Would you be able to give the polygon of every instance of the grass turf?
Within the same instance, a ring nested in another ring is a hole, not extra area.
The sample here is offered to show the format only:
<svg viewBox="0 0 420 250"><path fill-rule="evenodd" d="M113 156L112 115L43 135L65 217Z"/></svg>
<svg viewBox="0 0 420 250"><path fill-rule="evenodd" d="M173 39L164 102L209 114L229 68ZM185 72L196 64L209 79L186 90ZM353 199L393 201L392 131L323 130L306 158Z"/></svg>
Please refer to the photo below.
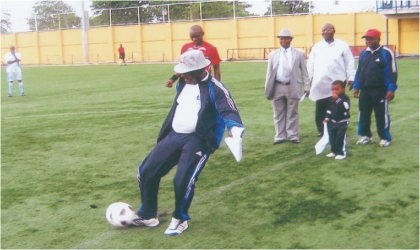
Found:
<svg viewBox="0 0 420 250"><path fill-rule="evenodd" d="M314 122L314 103L307 99L299 105L301 144L288 144L272 145L274 133L271 103L264 98L265 62L222 63L222 80L232 93L247 129L244 138L244 158L240 164L236 162L224 143L210 158L197 183L195 196L190 211L191 219L188 231L177 237L164 237L163 232L169 223L173 207L173 193L172 180L175 169L162 179L159 196L159 217L162 224L156 228L112 228L105 219L105 210L112 202L123 201L139 207L139 196L136 180L136 170L139 163L154 146L157 134L173 100L174 89L164 88L164 82L171 75L173 64L115 66L115 65L61 67L24 67L23 72L26 97L19 97L15 84L15 97L7 98L7 84L3 73L2 78L1 210L2 248L343 248L419 248L419 90L418 59L398 60L399 74L399 87L395 99L390 104L392 144L387 148L378 147L379 139L374 131L375 145L356 145L358 101L351 97L351 123L348 132L348 159L337 161L315 154L314 145L318 139Z"/></svg>

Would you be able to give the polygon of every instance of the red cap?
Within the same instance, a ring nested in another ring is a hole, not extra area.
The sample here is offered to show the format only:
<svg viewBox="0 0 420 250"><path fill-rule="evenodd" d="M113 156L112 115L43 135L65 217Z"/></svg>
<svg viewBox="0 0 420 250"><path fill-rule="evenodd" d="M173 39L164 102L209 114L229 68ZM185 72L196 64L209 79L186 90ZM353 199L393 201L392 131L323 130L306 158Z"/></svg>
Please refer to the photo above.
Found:
<svg viewBox="0 0 420 250"><path fill-rule="evenodd" d="M369 29L363 37L362 35L362 38L369 37L379 37L381 36L381 32L375 29Z"/></svg>

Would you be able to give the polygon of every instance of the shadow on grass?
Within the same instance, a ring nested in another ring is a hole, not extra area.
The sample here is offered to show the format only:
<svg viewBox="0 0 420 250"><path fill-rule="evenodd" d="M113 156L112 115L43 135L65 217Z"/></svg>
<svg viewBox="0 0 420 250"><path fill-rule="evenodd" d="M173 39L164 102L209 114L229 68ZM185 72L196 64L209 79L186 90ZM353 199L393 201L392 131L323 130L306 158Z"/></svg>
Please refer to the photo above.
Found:
<svg viewBox="0 0 420 250"><path fill-rule="evenodd" d="M344 213L349 214L353 213L358 210L364 209L359 205L356 197L344 198L340 197L340 192L327 189L316 184L310 187L310 194L293 194L289 193L283 194L279 202L275 205L274 214L276 217L273 224L280 225L290 223L309 223L318 220L323 220L330 221L342 218Z"/></svg>

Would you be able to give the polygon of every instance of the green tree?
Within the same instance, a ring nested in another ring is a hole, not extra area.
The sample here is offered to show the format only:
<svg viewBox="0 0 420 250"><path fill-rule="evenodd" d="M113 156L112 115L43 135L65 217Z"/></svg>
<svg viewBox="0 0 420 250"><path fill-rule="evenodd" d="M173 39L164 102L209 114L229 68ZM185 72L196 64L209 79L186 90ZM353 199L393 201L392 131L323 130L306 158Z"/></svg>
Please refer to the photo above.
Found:
<svg viewBox="0 0 420 250"><path fill-rule="evenodd" d="M8 33L11 31L11 26L12 24L10 20L10 12L9 14L7 10L2 10L1 17L1 34Z"/></svg>
<svg viewBox="0 0 420 250"><path fill-rule="evenodd" d="M109 1L93 0L91 7L95 16L90 21L90 25L108 25L110 22L109 18L111 17L111 24L124 24L137 23L139 18L141 23L167 22L170 18L171 21L182 20L189 20L233 17L233 1L221 1L215 2L201 1ZM235 1L235 16L248 16L252 15L246 9L253 6L245 2ZM200 17L200 4L202 13ZM137 14L137 13L140 13L140 19ZM109 9L113 9L110 14Z"/></svg>
<svg viewBox="0 0 420 250"><path fill-rule="evenodd" d="M76 15L74 9L70 6L66 4L61 0L54 1L52 0L48 0L44 1L37 1L33 7L33 11L34 17L27 20L31 31L38 30L46 30L62 28L75 28L81 26L80 22L81 18Z"/></svg>
<svg viewBox="0 0 420 250"><path fill-rule="evenodd" d="M138 23L138 11L140 11L140 18L142 23L144 19L150 19L150 13L144 8L140 6L148 5L150 1L113 1L93 0L92 5L90 6L93 11L94 17L90 18L90 26L106 25L110 25L110 13L109 9L113 9L111 12L111 24L123 24Z"/></svg>
<svg viewBox="0 0 420 250"><path fill-rule="evenodd" d="M170 6L170 10L171 20L181 20L206 19L228 18L232 18L234 15L233 1L204 2L198 3L200 2L192 2L187 5L176 5ZM253 6L245 2L235 1L235 16L245 17L246 16L250 16L253 15L246 10L246 9ZM200 15L200 4L201 6L201 18ZM185 1L182 2L185 3Z"/></svg>
<svg viewBox="0 0 420 250"><path fill-rule="evenodd" d="M271 2L271 6L269 6L267 10L264 14L265 15L271 15L271 11L270 9L272 6L272 15L288 14L305 13L309 13L311 7L310 2L302 1L303 0L297 1L272 0Z"/></svg>

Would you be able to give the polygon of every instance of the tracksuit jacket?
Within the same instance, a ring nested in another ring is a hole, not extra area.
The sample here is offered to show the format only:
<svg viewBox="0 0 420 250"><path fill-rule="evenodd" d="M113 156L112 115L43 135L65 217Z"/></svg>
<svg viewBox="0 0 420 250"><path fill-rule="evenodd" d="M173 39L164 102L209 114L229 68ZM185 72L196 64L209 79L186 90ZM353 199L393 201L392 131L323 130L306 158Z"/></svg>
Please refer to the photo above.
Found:
<svg viewBox="0 0 420 250"><path fill-rule="evenodd" d="M390 49L386 47L380 46L379 48L372 52L369 48L361 52L359 59L359 64L358 69L356 73L353 87L357 90L363 89L384 88L388 91L396 92L397 88L397 71L395 59L393 54Z"/></svg>
<svg viewBox="0 0 420 250"><path fill-rule="evenodd" d="M327 110L325 119L330 122L337 123L339 123L348 122L350 117L350 101L349 97L345 94L344 93L339 95L337 99L330 98Z"/></svg>
<svg viewBox="0 0 420 250"><path fill-rule="evenodd" d="M229 132L233 126L244 127L238 111L234 102L227 88L218 80L211 75L209 73L206 78L198 84L199 84L201 102L201 108L198 114L198 118L196 128L196 133L204 139L209 153L212 153L219 148L224 133L225 125ZM166 119L163 124L158 137L157 142L161 141L164 138L172 131L172 123L177 105L177 99L186 84L183 78L181 78L176 87L177 92L171 109Z"/></svg>

